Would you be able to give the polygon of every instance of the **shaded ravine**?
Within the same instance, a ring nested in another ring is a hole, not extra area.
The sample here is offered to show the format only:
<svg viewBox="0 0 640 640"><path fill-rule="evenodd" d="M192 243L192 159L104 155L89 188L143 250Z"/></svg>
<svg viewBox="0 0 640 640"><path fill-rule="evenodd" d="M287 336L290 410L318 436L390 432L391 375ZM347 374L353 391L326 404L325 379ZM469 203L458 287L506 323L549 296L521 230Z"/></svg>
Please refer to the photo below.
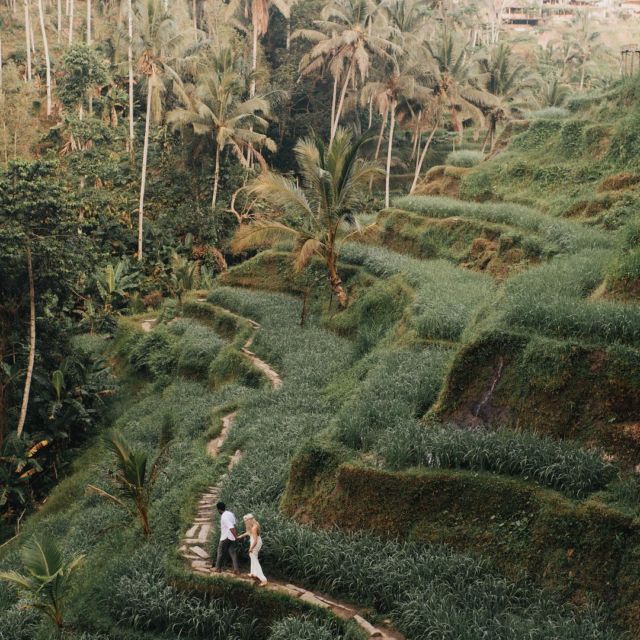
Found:
<svg viewBox="0 0 640 640"><path fill-rule="evenodd" d="M180 543L179 554L187 561L192 572L202 575L215 575L210 556L207 550L213 527L215 505L219 498L221 487L228 474L242 458L242 452L238 449L229 459L226 474L219 478L218 482L210 487L201 495L195 517ZM364 610L292 584L276 580L271 580L263 587L256 587L283 594L331 612L342 620L353 620L365 633L370 638L377 638L389 640L404 640L404 636L387 624L383 627L376 627L366 620ZM282 386L282 378L270 365L259 358L250 350L256 331L260 329L260 325L254 321L248 320L255 331L247 340L241 350L243 354L269 381L274 390ZM213 458L217 457L229 433L238 412L234 411L222 417L222 426L219 435L206 444L207 454ZM157 323L157 318L141 320L140 325L144 332L150 332ZM255 584L249 576L237 576L225 573L221 578ZM205 302L203 298L197 302Z"/></svg>

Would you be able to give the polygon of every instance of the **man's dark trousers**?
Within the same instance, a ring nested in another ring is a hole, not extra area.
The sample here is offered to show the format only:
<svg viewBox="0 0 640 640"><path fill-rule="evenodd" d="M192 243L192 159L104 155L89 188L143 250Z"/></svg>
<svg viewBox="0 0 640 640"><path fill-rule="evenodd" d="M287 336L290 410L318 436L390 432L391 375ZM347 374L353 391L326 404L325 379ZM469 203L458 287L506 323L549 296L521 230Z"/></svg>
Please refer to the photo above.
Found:
<svg viewBox="0 0 640 640"><path fill-rule="evenodd" d="M223 558L228 554L231 558L234 572L239 570L237 555L236 541L234 540L224 539L219 542L215 566L216 569L221 570Z"/></svg>

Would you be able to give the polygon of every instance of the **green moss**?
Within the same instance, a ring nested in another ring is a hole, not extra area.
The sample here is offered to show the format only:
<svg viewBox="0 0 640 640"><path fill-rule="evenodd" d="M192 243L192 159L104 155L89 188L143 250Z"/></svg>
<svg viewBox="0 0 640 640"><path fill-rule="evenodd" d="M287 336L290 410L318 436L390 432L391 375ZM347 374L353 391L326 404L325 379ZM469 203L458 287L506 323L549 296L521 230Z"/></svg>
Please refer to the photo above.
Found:
<svg viewBox="0 0 640 640"><path fill-rule="evenodd" d="M436 471L409 473L392 473L343 463L333 474L309 468L303 471L304 459L295 461L297 482L289 484L283 503L286 513L299 520L323 527L337 526L350 531L366 529L388 537L409 537L429 543L446 543L462 550L480 552L493 558L503 570L515 577L524 567L539 584L560 591L564 598L577 602L606 601L617 611L620 620L627 621L638 613L635 599L640 592L638 584L628 580L629 571L619 574L624 559L637 556L640 549L640 531L631 519L592 501L577 505L552 492L533 488L523 482L479 473ZM636 557L632 567L639 566Z"/></svg>

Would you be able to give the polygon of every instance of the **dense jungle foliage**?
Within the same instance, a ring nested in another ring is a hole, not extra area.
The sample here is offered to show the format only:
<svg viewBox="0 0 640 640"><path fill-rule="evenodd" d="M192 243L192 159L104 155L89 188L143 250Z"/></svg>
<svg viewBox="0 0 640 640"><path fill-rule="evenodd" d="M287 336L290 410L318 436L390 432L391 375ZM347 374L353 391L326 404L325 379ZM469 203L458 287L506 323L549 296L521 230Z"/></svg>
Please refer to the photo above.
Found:
<svg viewBox="0 0 640 640"><path fill-rule="evenodd" d="M491 0L132 0L123 2L0 0L0 639L147 640L166 638L353 640L367 636L359 625L289 594L195 571L179 552L203 494L214 484L237 515L254 512L264 527L262 562L275 583L297 585L349 604L398 638L624 640L640 633L640 78L635 26L625 9L594 2L578 8L541 2L526 15L539 26L519 29L516 8ZM202 551L216 556L217 524ZM206 450L218 438L220 451L213 457Z"/></svg>

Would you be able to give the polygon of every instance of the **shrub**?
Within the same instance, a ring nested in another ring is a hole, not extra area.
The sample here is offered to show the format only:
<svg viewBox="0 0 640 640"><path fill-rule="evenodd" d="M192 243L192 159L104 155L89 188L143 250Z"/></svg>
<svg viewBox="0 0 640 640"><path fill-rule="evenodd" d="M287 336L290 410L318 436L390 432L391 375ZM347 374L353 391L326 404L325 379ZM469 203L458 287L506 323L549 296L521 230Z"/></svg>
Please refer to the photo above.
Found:
<svg viewBox="0 0 640 640"><path fill-rule="evenodd" d="M459 150L449 153L446 159L446 164L457 167L470 168L480 163L484 159L484 155L481 151L471 150Z"/></svg>
<svg viewBox="0 0 640 640"><path fill-rule="evenodd" d="M154 377L160 377L171 372L175 366L175 353L174 348L176 339L165 326L156 327L152 332L137 337L128 354L128 362L136 369L149 374Z"/></svg>
<svg viewBox="0 0 640 640"><path fill-rule="evenodd" d="M571 112L567 109L562 107L547 107L530 113L529 112L528 117L535 120L551 120L568 118Z"/></svg>
<svg viewBox="0 0 640 640"><path fill-rule="evenodd" d="M268 640L335 640L344 637L336 625L324 620L317 620L308 616L300 617L288 617L275 623L272 627Z"/></svg>
<svg viewBox="0 0 640 640"><path fill-rule="evenodd" d="M560 442L525 432L473 430L466 430L453 427L426 427L415 422L407 422L394 429L389 429L381 443L380 450L389 465L396 469L412 466L421 466L491 472L520 477L557 490L576 498L604 488L616 475L616 468L603 460L599 453L585 450L570 442Z"/></svg>
<svg viewBox="0 0 640 640"><path fill-rule="evenodd" d="M215 334L212 330L197 323L182 321L176 329L170 327L170 331L180 331L180 337L174 346L174 359L176 363L178 372L183 375L194 375L206 379L211 365L225 345L224 341Z"/></svg>

